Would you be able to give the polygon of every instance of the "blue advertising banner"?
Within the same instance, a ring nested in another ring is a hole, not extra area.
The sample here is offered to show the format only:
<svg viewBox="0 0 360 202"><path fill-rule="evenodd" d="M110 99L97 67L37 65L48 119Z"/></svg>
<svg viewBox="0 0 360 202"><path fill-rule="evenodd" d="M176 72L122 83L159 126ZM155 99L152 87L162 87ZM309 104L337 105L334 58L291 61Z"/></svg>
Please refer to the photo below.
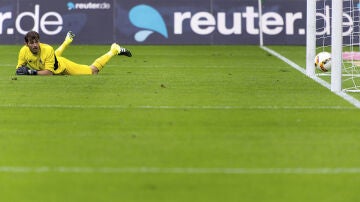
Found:
<svg viewBox="0 0 360 202"><path fill-rule="evenodd" d="M115 22L119 39L123 38L126 39L126 43L159 44L259 44L259 20L258 5L257 1L251 0L211 0L201 0L193 1L189 0L173 1L165 1L161 3L157 0L148 0L141 3L137 1L123 0L117 0L116 13L118 18ZM263 19L264 21L263 28L266 44L304 44L305 39L306 19L304 13L306 10L306 5L301 1L294 1L290 2L284 1L265 1L263 8L264 15Z"/></svg>
<svg viewBox="0 0 360 202"><path fill-rule="evenodd" d="M242 21L241 13L246 12L247 6L249 12L254 11L257 7L257 1L238 1L234 0L220 1L199 0L195 1L190 0L172 1L167 1L161 4L156 0L150 0L139 3L135 1L127 0L117 0L117 14L121 20L116 20L116 26L119 36L126 36L127 43L158 44L232 44L254 44L258 43L258 33L249 34L243 29L246 25ZM252 18L251 26L253 28L258 26L258 20Z"/></svg>
<svg viewBox="0 0 360 202"><path fill-rule="evenodd" d="M140 1L126 0L59 0L55 1L41 0L1 0L0 5L0 44L23 44L23 36L27 31L34 30L39 32L42 40L48 43L61 43L67 31L72 30L77 36L74 44L109 44L116 41L122 44L233 44L259 44L259 16L258 1L254 0L175 0L171 1L165 0L144 0ZM262 26L265 44L270 45L276 44L281 45L287 44L292 45L304 45L306 37L306 4L304 0L272 0L263 2Z"/></svg>

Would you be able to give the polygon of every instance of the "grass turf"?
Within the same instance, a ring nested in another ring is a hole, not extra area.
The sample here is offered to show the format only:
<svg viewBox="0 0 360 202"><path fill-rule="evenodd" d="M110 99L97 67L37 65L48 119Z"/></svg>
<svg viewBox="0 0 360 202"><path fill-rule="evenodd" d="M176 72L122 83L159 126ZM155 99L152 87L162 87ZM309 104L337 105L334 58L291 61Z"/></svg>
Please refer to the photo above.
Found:
<svg viewBox="0 0 360 202"><path fill-rule="evenodd" d="M360 168L360 155L358 119L360 112L342 99L274 57L270 56L256 46L130 46L134 56L130 58L120 57L113 58L98 76L55 76L51 77L29 76L13 76L19 46L0 46L0 53L3 57L0 72L1 95L0 100L0 201L230 201L282 202L295 201L356 201L360 199L357 193L360 177L359 173L310 174L306 173L238 174L182 172L178 173L156 172L86 172L86 168L96 169L109 168L181 168L185 169L200 168L244 168L249 169L294 168ZM63 56L78 63L90 64L97 57L108 50L108 46L70 46ZM272 47L300 65L304 65L305 47ZM60 168L84 168L78 172L58 172ZM31 171L22 171L15 168L25 168ZM46 171L37 168L51 168Z"/></svg>

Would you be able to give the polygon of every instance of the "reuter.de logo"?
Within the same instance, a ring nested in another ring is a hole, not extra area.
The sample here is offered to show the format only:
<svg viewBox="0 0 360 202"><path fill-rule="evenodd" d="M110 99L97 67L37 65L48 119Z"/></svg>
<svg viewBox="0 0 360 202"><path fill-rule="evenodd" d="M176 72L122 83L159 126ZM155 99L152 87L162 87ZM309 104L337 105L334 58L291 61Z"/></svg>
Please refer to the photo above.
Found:
<svg viewBox="0 0 360 202"><path fill-rule="evenodd" d="M261 16L258 12L256 6L245 6L245 8L238 11L232 9L223 11L224 10L211 12L197 8L166 13L167 18L166 22L159 11L151 6L142 4L133 7L129 12L129 19L132 24L140 30L136 32L134 37L137 42L142 42L149 40L149 36L153 34L160 34L166 39L168 39L170 34L171 37L180 37L183 35L194 35L204 36L214 34L225 36L248 35L258 35L260 31L258 24L260 17L262 21L262 32L267 35L277 35L283 33L286 35L305 35L306 28L298 26L304 19L304 12L290 12L282 13L270 11L266 12ZM166 12L166 9L161 9L162 12Z"/></svg>
<svg viewBox="0 0 360 202"><path fill-rule="evenodd" d="M106 10L111 9L111 4L106 2L98 3L86 2L88 3L80 3L68 2L67 5L68 10Z"/></svg>

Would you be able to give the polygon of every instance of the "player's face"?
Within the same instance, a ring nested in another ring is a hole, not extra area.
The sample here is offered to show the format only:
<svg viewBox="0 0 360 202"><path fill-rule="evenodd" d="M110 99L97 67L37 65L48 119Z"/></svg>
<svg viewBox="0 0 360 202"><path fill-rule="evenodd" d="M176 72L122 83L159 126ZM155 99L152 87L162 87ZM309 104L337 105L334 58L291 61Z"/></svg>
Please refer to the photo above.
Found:
<svg viewBox="0 0 360 202"><path fill-rule="evenodd" d="M38 40L33 40L28 42L26 43L28 44L26 44L29 48L32 53L35 54L39 53L40 49L39 42Z"/></svg>

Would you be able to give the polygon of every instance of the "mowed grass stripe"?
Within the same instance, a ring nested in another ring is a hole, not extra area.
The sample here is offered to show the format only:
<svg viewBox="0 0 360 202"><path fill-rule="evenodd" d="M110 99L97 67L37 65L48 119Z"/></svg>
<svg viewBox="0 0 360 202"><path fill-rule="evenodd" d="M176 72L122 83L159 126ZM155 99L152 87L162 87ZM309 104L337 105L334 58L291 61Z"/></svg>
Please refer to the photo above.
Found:
<svg viewBox="0 0 360 202"><path fill-rule="evenodd" d="M145 173L168 174L228 174L232 175L247 174L312 174L310 175L319 174L327 174L331 175L342 174L360 174L360 168L170 168L148 167L126 167L122 168L118 167L62 167L64 166L56 167L49 167L45 166L41 167L31 167L9 166L0 166L0 173Z"/></svg>
<svg viewBox="0 0 360 202"><path fill-rule="evenodd" d="M136 106L114 105L47 105L25 104L0 104L0 108L52 108L75 109L181 109L195 109L199 110L203 109L206 110L210 109L215 110L230 110L235 109L254 110L258 110L262 109L267 110L294 110L305 109L303 110L310 109L326 109L349 110L354 110L354 107L340 106L162 106L164 105L158 106Z"/></svg>

